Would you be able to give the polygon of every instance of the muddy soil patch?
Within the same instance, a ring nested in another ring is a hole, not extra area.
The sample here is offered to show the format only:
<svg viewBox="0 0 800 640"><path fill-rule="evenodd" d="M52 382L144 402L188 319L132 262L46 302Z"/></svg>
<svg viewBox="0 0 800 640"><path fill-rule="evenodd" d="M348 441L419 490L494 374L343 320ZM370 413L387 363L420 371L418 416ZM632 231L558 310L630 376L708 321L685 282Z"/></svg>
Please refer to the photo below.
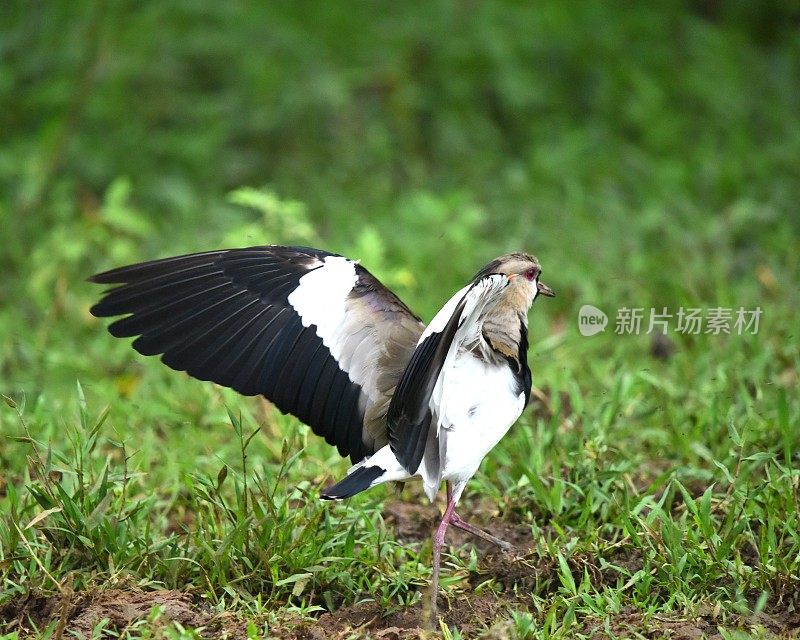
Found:
<svg viewBox="0 0 800 640"><path fill-rule="evenodd" d="M631 607L626 607L605 621L587 616L571 629L574 635L592 638L627 638L634 637L671 640L725 640L724 632L733 630L768 638L800 638L800 630L783 616L763 613L753 616L728 616L724 620L709 611L694 616L669 613L647 616ZM318 620L295 623L286 619L281 626L270 630L280 640L345 640L349 638L388 640L433 639L440 637L439 630L430 630L424 619L425 613L420 603L394 612L383 611L376 603L363 603L342 608L334 613L322 615ZM524 602L493 594L463 596L453 600L446 611L440 611L447 626L456 626L464 637L504 638L515 637L515 631L508 610L525 610Z"/></svg>
<svg viewBox="0 0 800 640"><path fill-rule="evenodd" d="M343 640L352 636L385 640L402 640L439 637L438 628L436 632L429 630L429 615L421 603L391 612L384 611L375 603L362 603L339 609L335 612L322 615L319 619L313 622L304 622L292 628L288 625L272 631L283 640ZM473 637L481 630L492 626L495 622L513 602L493 594L466 595L452 599L450 603L440 602L440 615L448 626L457 626L464 637Z"/></svg>
<svg viewBox="0 0 800 640"><path fill-rule="evenodd" d="M0 633L17 631L22 638L32 637L50 624L55 624L54 637L71 637L76 632L88 638L100 622L105 620L105 629L118 636L143 624L152 629L175 622L198 631L201 638L245 639L247 619L235 613L216 614L203 602L185 593L174 591L144 592L111 590L103 592L82 594L72 597L32 595L9 602L0 607ZM762 634L769 638L800 638L800 613L778 610L750 616L720 616L709 610L693 615L666 613L648 616L631 607L626 607L605 621L589 617L580 619L573 631L592 638L630 637L667 638L674 640L723 640L723 629ZM285 615L270 631L270 636L284 640L344 640L351 637L397 640L440 637L438 631L429 631L424 601L407 607L387 611L372 601L347 606L311 621ZM457 626L464 637L514 637L509 610L526 610L526 599L514 596L510 591L500 593L462 594L447 601L440 597L440 612L447 626ZM164 611L155 622L146 622L156 605Z"/></svg>
<svg viewBox="0 0 800 640"><path fill-rule="evenodd" d="M762 613L751 616L729 616L725 619L708 610L701 611L699 615L683 615L676 613L665 613L647 616L631 607L624 607L619 613L611 618L608 623L590 620L585 621L579 632L594 638L627 637L663 638L671 640L724 640L723 631L730 632L734 630L759 637L774 638L800 638L800 628L796 625L800 621L800 617L787 617L784 612Z"/></svg>
<svg viewBox="0 0 800 640"><path fill-rule="evenodd" d="M36 628L43 628L56 616L61 617L61 612L64 608L62 597L54 596L48 596L32 593L26 596L13 599L0 606L0 633L10 633L17 630L21 633L31 632Z"/></svg>
<svg viewBox="0 0 800 640"><path fill-rule="evenodd" d="M97 626L103 622L104 629L120 634L146 621L155 607L160 607L162 612L154 624L163 625L175 622L189 628L207 628L210 632L209 637L217 637L227 622L213 613L204 602L194 600L190 594L169 590L142 592L113 589L105 591L68 595L45 596L33 594L13 600L0 607L0 630L6 632L17 631L23 637L35 634L55 622L54 635L71 637L74 633L89 637ZM241 634L228 633L230 638Z"/></svg>
<svg viewBox="0 0 800 640"><path fill-rule="evenodd" d="M154 607L162 607L164 612L159 621L163 624L169 622L177 622L186 627L195 628L205 626L211 620L212 614L204 604L195 604L190 595L175 591L161 591L140 593L114 590L99 593L74 616L68 626L71 631L76 631L89 637L93 628L103 619L109 620L107 626L116 630L122 630L130 627L138 622L146 619Z"/></svg>

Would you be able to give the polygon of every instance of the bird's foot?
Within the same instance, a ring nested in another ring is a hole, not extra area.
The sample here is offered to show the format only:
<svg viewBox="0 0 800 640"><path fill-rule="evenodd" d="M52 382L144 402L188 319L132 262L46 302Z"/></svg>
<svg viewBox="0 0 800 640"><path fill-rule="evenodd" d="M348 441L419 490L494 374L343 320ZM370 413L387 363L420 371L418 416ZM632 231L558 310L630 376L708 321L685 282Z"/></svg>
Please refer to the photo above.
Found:
<svg viewBox="0 0 800 640"><path fill-rule="evenodd" d="M499 547L503 552L508 553L512 552L515 548L512 544L497 537L463 520L455 511L450 518L450 524L456 527L481 538Z"/></svg>

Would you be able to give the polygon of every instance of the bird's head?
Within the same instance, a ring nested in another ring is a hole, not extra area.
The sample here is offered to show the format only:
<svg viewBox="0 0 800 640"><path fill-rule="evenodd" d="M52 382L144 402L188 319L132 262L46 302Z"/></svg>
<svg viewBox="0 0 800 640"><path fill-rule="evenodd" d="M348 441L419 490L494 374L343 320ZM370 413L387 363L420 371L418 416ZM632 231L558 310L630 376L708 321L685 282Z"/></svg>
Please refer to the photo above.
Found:
<svg viewBox="0 0 800 640"><path fill-rule="evenodd" d="M552 297L556 296L552 289L540 281L541 267L536 257L525 253L512 253L497 258L485 266L475 277L475 281L492 274L501 274L506 276L510 282L506 295L507 300L522 309L527 310L533 302L537 295Z"/></svg>

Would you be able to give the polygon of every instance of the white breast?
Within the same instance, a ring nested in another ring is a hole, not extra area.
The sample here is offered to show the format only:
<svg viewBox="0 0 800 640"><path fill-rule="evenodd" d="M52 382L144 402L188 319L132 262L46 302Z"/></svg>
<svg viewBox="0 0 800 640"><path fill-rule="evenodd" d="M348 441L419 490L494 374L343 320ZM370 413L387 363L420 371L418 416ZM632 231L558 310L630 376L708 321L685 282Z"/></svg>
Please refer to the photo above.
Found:
<svg viewBox="0 0 800 640"><path fill-rule="evenodd" d="M522 413L525 403L524 393L518 393L516 380L509 366L486 363L469 352L461 351L445 377L439 421L439 452L442 465L441 478L462 486L475 473L485 455L496 445Z"/></svg>

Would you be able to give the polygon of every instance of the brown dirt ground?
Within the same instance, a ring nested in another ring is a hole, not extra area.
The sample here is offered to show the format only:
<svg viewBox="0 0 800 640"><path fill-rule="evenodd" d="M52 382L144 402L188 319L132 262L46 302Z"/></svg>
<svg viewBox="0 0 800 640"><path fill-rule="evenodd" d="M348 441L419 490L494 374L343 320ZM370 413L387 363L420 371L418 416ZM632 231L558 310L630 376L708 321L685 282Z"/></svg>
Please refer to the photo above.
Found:
<svg viewBox="0 0 800 640"><path fill-rule="evenodd" d="M145 620L155 606L164 606L164 615L159 622L173 621L192 628L205 626L213 617L206 606L196 603L189 594L168 590L145 592L112 589L104 591L74 594L67 593L48 596L33 594L5 603L0 609L0 632L18 631L21 637L31 636L56 621L54 637L70 637L77 633L90 638L94 628L104 619L108 620L106 628L121 634L138 622Z"/></svg>
<svg viewBox="0 0 800 640"><path fill-rule="evenodd" d="M30 637L50 624L55 624L54 639L69 638L78 633L87 638L102 619L107 619L106 627L119 635L146 620L154 606L163 606L164 613L155 624L163 626L175 621L185 627L198 629L203 638L246 639L247 620L233 613L217 614L201 599L190 594L171 590L149 591L110 589L101 591L61 595L30 594L0 605L0 633L18 631L21 638ZM459 628L463 637L469 638L490 628L489 638L514 638L508 610L526 610L526 598L517 595L536 589L541 593L558 586L558 567L531 552L533 543L529 526L500 519L491 505L478 503L471 506L468 516L477 526L489 523L492 532L514 544L515 550L510 554L500 553L491 545L459 531L448 532L448 541L456 546L469 543L475 544L479 552L479 571L468 577L466 590L448 600L440 596L439 607L445 623ZM769 637L800 638L800 613L784 605L770 614L762 613L755 617L719 618L711 610L696 617L662 614L645 619L640 611L627 607L606 622L590 618L581 619L575 632L590 638L636 638L683 640L723 640L718 627L748 630L763 628ZM345 640L351 638L374 638L378 640L401 640L438 637L438 633L425 631L428 614L421 603L391 611L382 610L375 602L364 602L324 614L314 621L304 621L287 614L270 630L273 637L283 640ZM435 506L392 501L385 505L385 519L393 526L400 541L418 542L428 540L440 514ZM593 582L615 584L620 575L612 569L600 569L594 557L570 557L570 565L577 579L588 569ZM632 573L642 567L642 558L621 548L612 561ZM493 579L495 592L487 589L477 594L473 590L489 578Z"/></svg>
<svg viewBox="0 0 800 640"><path fill-rule="evenodd" d="M175 621L186 627L198 629L202 638L223 638L238 640L246 638L246 620L234 614L214 614L206 605L189 594L170 590L146 592L108 590L68 598L34 595L7 603L0 608L0 632L18 631L21 637L30 637L53 621L58 621L52 638L71 637L76 633L88 638L101 620L107 619L106 628L121 636L135 625L147 619L153 606L162 606L165 612L156 624L162 626ZM748 631L763 630L768 638L800 638L800 613L776 615L760 614L756 617L720 620L710 610L695 617L661 613L646 620L640 611L626 608L606 623L588 617L574 631L590 638L638 638L680 640L722 640L720 626ZM420 604L386 613L376 603L366 602L323 614L317 621L302 621L287 615L271 632L271 637L283 640L346 640L352 638L372 638L376 640L407 640L439 637L438 633L425 630L422 620L425 614ZM442 605L445 624L458 626L464 638L469 638L481 631L496 639L515 637L509 622L499 622L508 608L521 608L521 602L501 594L484 593L477 595L465 595Z"/></svg>

